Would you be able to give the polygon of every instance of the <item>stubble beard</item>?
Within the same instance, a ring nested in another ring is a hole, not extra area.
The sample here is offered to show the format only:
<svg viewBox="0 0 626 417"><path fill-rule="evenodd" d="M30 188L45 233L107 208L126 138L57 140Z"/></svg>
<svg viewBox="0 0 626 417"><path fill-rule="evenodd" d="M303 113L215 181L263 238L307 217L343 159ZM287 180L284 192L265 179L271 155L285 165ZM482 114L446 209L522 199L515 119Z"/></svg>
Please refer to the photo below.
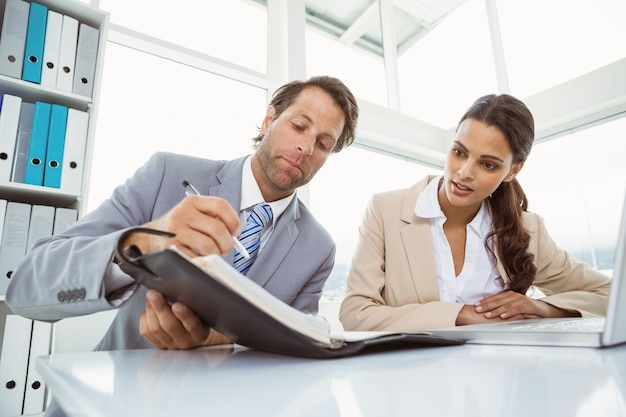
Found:
<svg viewBox="0 0 626 417"><path fill-rule="evenodd" d="M303 181L301 176L295 179L286 173L283 169L279 168L279 165L287 162L281 162L281 157L271 154L260 147L257 151L258 160L266 180L273 190L279 193L287 195L294 191L298 187L305 184L307 181Z"/></svg>

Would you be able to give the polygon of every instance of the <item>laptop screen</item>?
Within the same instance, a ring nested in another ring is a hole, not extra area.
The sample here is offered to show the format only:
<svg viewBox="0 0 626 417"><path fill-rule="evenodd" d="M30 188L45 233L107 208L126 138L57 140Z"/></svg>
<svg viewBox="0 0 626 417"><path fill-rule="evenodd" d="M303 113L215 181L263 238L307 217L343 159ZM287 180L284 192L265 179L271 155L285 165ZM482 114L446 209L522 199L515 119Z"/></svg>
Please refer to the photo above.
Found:
<svg viewBox="0 0 626 417"><path fill-rule="evenodd" d="M612 345L617 343L626 342L626 287L625 283L626 279L626 195L622 211L621 223L619 229L616 247L613 277L609 297L606 325L602 340L602 345Z"/></svg>

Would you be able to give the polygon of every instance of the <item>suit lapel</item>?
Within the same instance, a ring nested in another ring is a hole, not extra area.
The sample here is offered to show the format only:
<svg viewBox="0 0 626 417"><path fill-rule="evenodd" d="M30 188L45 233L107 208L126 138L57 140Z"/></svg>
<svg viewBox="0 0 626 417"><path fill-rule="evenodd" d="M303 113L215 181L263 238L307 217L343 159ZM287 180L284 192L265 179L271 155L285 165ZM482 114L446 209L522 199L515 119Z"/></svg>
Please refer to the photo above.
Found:
<svg viewBox="0 0 626 417"><path fill-rule="evenodd" d="M216 196L226 199L236 211L239 211L241 203L242 171L244 162L247 157L243 157L228 162L217 172L216 176L218 183L214 185L210 185L206 191L206 195ZM235 252L231 250L224 258L228 262L232 264Z"/></svg>
<svg viewBox="0 0 626 417"><path fill-rule="evenodd" d="M407 224L400 231L401 236L411 275L411 278L415 291L420 302L426 302L435 300L439 300L439 289L434 261L434 257L429 219L419 218L414 213L415 205L418 197L425 188L428 183L433 177L429 177L428 179L420 182L408 190L403 201L401 211L401 220Z"/></svg>

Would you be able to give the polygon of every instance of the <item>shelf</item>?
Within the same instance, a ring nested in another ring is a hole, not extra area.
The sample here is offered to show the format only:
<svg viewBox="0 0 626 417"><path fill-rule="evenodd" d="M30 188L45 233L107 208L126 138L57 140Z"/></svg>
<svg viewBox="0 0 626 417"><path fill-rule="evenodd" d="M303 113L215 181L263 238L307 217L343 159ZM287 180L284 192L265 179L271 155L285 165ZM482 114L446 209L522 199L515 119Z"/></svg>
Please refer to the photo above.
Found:
<svg viewBox="0 0 626 417"><path fill-rule="evenodd" d="M109 13L77 0L24 0L28 3L36 2L59 14L73 18L79 23L77 35L80 40L80 24L86 24L99 31L99 37L96 49L78 49L79 42L65 38L65 43L58 42L70 51L73 46L84 53L96 52L96 66L92 81L93 87L90 97L70 92L67 83L58 88L47 87L56 83L48 81L43 85L0 74L0 93L20 97L23 103L42 102L64 106L75 115L84 112L77 118L73 118L71 143L75 151L66 162L73 161L82 169L69 185L65 184L63 189L8 181L9 176L3 175L0 184L0 199L7 200L4 223L0 224L3 234L11 238L1 239L1 244L10 243L0 249L0 288L3 293L10 282L11 277L28 248L29 239L42 237L57 231L61 232L78 218L82 217L89 186L90 165L92 161L100 86L102 75L109 17ZM9 322L6 318L14 314L6 303L6 294L0 294L0 366L4 378L11 378L23 385L9 391L4 382L0 383L0 416L39 415L45 408L46 385L35 373L31 373L37 356L50 352L57 340L56 326L16 316ZM51 285L56 271L48 271L37 276L37 285ZM3 18L7 0L0 0L0 37L2 34ZM72 336L83 333L69 320L65 326L72 329ZM11 323L10 334L5 338L6 323ZM10 340L10 349L3 349L4 340ZM16 363L16 358L26 359L21 365ZM84 158L80 159L82 150L84 133ZM75 89L83 94L90 94L87 90ZM53 32L59 36L59 26L52 26L57 29ZM28 336L20 343L22 333ZM96 46L84 41L88 48ZM65 141L63 150L69 149ZM5 363L12 365L6 369ZM26 128L19 133L25 134ZM12 210L9 217L9 206ZM18 71L6 72L13 74Z"/></svg>
<svg viewBox="0 0 626 417"><path fill-rule="evenodd" d="M7 182L0 182L0 194L2 198L11 201L19 201L31 204L40 204L61 207L71 207L81 200L81 194L71 193L59 189L48 187L17 183Z"/></svg>
<svg viewBox="0 0 626 417"><path fill-rule="evenodd" d="M0 93L5 94L3 93L19 96L25 101L30 102L41 101L59 104L79 110L83 111L87 111L91 103L91 98L71 93L56 89L46 87L11 77L0 75Z"/></svg>

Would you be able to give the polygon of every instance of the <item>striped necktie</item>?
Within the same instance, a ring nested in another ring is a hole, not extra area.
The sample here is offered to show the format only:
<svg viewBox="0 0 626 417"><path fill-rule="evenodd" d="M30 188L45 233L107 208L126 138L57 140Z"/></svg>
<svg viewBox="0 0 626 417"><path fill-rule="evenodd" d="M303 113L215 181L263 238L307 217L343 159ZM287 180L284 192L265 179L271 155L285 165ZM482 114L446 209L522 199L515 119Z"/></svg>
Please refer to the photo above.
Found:
<svg viewBox="0 0 626 417"><path fill-rule="evenodd" d="M272 212L271 207L267 204L264 203L253 206L252 210L248 217L247 222L239 238L240 241L246 249L251 258L247 259L236 249L234 258L233 265L240 273L246 275L254 262L259 250L260 244L260 234L263 229L272 219Z"/></svg>

